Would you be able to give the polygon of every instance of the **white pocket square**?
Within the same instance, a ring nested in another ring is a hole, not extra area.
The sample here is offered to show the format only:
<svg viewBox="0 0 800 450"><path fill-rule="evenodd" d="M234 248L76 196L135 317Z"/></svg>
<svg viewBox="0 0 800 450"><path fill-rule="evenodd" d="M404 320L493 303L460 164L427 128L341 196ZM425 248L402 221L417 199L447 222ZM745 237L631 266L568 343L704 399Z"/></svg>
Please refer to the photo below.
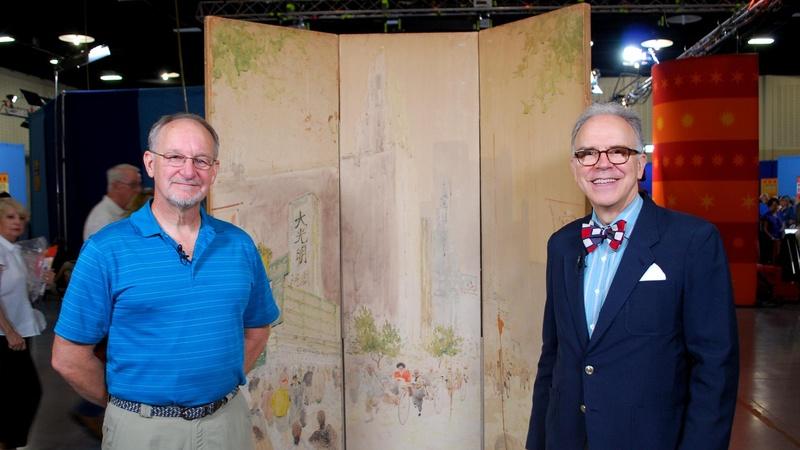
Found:
<svg viewBox="0 0 800 450"><path fill-rule="evenodd" d="M639 280L640 282L645 281L659 281L666 280L666 276L662 269L655 263L652 263L649 267Z"/></svg>

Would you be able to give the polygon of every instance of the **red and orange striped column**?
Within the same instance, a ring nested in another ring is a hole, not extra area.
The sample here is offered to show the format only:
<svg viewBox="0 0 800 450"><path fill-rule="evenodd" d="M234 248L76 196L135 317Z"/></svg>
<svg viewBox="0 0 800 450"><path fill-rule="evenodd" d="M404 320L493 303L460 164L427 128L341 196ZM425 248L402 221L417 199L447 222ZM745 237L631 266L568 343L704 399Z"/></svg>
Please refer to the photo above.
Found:
<svg viewBox="0 0 800 450"><path fill-rule="evenodd" d="M722 55L677 60L662 63L653 67L653 137L655 149L652 156L653 176L652 188L654 200L660 205L703 217L716 225L721 232L733 279L736 305L753 305L756 299L756 275L758 231L758 140L759 136L758 93L758 55Z"/></svg>

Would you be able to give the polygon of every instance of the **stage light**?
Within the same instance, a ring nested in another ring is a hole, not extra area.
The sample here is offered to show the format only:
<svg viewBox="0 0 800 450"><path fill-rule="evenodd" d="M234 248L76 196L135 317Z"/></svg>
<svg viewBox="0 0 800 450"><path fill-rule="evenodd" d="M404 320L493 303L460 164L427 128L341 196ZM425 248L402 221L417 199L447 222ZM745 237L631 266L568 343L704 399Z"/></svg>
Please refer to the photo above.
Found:
<svg viewBox="0 0 800 450"><path fill-rule="evenodd" d="M640 47L630 45L625 47L622 53L622 59L623 65L629 66L633 66L638 68L642 60L646 60L646 55Z"/></svg>
<svg viewBox="0 0 800 450"><path fill-rule="evenodd" d="M17 102L18 96L11 94L9 94L5 96L8 99L12 105Z"/></svg>
<svg viewBox="0 0 800 450"><path fill-rule="evenodd" d="M57 58L53 58L49 60L49 63L53 65L57 65L59 64L59 60Z"/></svg>
<svg viewBox="0 0 800 450"><path fill-rule="evenodd" d="M89 52L87 60L89 64L90 63L106 57L111 54L110 48L106 45L98 45L91 49Z"/></svg>
<svg viewBox="0 0 800 450"><path fill-rule="evenodd" d="M649 154L654 152L654 146L653 144L649 144L644 146L644 152Z"/></svg>
<svg viewBox="0 0 800 450"><path fill-rule="evenodd" d="M0 43L10 43L15 41L15 38L9 35L5 34L0 34Z"/></svg>
<svg viewBox="0 0 800 450"><path fill-rule="evenodd" d="M485 16L481 14L481 15L478 16L477 26L479 30L487 29L492 27L492 20L488 14Z"/></svg>

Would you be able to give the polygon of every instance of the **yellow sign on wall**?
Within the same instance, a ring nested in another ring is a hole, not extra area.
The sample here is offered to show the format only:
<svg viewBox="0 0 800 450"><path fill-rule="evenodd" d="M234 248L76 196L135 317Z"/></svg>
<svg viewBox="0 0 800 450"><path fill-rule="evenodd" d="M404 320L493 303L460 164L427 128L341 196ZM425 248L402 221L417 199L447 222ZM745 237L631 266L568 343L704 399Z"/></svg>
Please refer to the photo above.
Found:
<svg viewBox="0 0 800 450"><path fill-rule="evenodd" d="M9 192L9 177L7 172L0 172L0 192Z"/></svg>
<svg viewBox="0 0 800 450"><path fill-rule="evenodd" d="M777 196L777 178L762 178L761 181L761 193L766 194L770 197L774 197Z"/></svg>

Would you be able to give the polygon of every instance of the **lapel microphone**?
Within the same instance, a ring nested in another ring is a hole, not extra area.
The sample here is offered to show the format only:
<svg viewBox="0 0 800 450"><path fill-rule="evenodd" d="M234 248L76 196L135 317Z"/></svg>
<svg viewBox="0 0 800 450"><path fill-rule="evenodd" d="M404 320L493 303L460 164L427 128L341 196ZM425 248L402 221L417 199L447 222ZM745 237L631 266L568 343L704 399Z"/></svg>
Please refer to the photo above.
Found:
<svg viewBox="0 0 800 450"><path fill-rule="evenodd" d="M185 253L181 244L178 244L176 250L178 254L180 262L183 264L189 264L190 262L189 256Z"/></svg>
<svg viewBox="0 0 800 450"><path fill-rule="evenodd" d="M578 257L576 263L576 270L580 270L585 268L586 267L585 260L585 254L581 253Z"/></svg>

